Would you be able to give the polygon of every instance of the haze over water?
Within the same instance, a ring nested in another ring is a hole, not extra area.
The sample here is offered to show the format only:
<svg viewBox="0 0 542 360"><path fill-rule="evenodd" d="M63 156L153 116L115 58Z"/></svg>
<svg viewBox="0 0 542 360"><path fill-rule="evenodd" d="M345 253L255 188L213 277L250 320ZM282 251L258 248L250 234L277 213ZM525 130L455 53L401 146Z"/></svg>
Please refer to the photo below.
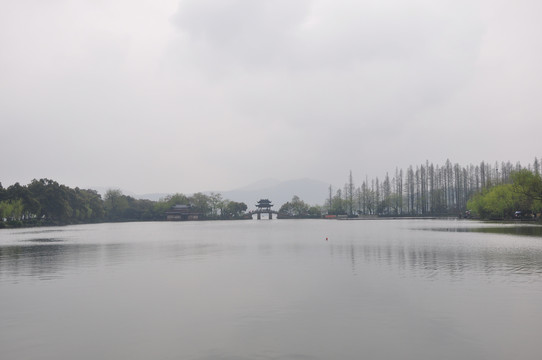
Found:
<svg viewBox="0 0 542 360"><path fill-rule="evenodd" d="M4 359L387 359L539 359L542 349L542 238L538 227L495 225L453 220L326 221L320 220L263 220L251 221L104 224L0 231L0 348Z"/></svg>

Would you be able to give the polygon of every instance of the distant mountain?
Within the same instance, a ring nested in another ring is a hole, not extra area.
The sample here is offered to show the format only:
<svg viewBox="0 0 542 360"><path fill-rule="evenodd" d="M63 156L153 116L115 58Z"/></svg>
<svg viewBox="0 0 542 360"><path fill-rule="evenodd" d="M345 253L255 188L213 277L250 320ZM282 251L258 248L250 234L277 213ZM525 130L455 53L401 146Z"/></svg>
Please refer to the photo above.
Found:
<svg viewBox="0 0 542 360"><path fill-rule="evenodd" d="M311 205L323 205L327 196L329 184L316 180L305 178L301 179L280 182L276 180L270 179L263 180L249 185L245 187L234 190L222 192L223 198L235 201L246 203L249 209L254 209L256 204L259 199L266 198L272 201L277 211L281 205L291 200L294 195L296 195L305 202Z"/></svg>
<svg viewBox="0 0 542 360"><path fill-rule="evenodd" d="M228 191L214 191L220 193L224 199L246 203L249 209L254 209L258 200L267 198L273 202L275 211L279 209L281 205L291 200L295 194L302 200L310 205L323 205L328 195L329 184L316 180L306 178L287 181L281 181L271 178L267 178L240 188ZM123 194L131 196L138 199L145 199L157 201L171 194L168 193L136 194L132 192L122 190ZM94 187L103 197L109 188L105 187ZM206 194L212 193L207 190Z"/></svg>
<svg viewBox="0 0 542 360"><path fill-rule="evenodd" d="M241 188L236 189L233 191L256 191L262 189L271 188L276 186L282 183L278 180L273 178L266 178L268 179L264 179L260 180L248 185Z"/></svg>

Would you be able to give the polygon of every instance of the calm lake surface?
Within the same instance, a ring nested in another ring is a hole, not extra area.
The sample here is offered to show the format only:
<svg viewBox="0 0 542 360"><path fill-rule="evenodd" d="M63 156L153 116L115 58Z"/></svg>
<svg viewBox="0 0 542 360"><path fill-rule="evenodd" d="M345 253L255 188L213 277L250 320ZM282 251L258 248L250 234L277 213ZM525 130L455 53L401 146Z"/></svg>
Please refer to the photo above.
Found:
<svg viewBox="0 0 542 360"><path fill-rule="evenodd" d="M432 359L537 359L542 359L542 235L539 227L489 224L455 220L384 220L368 221L281 220L104 224L32 229L0 230L0 357L5 360L36 359L145 359Z"/></svg>

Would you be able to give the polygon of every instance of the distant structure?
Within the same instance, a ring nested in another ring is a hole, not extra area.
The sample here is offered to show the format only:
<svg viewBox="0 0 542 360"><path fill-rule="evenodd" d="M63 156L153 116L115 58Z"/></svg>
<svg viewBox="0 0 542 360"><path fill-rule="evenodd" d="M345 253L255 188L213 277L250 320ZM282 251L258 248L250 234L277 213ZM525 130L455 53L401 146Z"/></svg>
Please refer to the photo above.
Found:
<svg viewBox="0 0 542 360"><path fill-rule="evenodd" d="M254 211L257 215L257 219L260 220L261 218L261 214L264 213L268 213L269 218L271 221L272 217L272 214L276 212L270 209L273 205L269 199L262 199L258 201L258 203L254 206L258 207L256 211Z"/></svg>
<svg viewBox="0 0 542 360"><path fill-rule="evenodd" d="M168 221L174 221L195 220L200 220L203 214L195 211L194 210L191 205L182 205L179 204L172 206L169 210L165 212L167 222Z"/></svg>

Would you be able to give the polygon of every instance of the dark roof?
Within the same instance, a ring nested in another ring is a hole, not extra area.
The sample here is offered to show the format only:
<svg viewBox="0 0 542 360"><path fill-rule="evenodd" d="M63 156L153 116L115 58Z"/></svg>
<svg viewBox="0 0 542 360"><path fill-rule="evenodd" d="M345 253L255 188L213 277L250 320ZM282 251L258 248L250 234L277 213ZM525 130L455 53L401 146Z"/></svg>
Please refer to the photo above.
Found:
<svg viewBox="0 0 542 360"><path fill-rule="evenodd" d="M262 199L258 201L258 204L256 204L256 207L272 207L271 201L267 199Z"/></svg>
<svg viewBox="0 0 542 360"><path fill-rule="evenodd" d="M186 205L179 204L172 206L169 210L164 213L172 215L175 214L198 214L198 213L193 211L193 209L191 205Z"/></svg>
<svg viewBox="0 0 542 360"><path fill-rule="evenodd" d="M171 210L180 210L189 209L192 207L189 205L182 205L178 204L173 206L172 205Z"/></svg>

